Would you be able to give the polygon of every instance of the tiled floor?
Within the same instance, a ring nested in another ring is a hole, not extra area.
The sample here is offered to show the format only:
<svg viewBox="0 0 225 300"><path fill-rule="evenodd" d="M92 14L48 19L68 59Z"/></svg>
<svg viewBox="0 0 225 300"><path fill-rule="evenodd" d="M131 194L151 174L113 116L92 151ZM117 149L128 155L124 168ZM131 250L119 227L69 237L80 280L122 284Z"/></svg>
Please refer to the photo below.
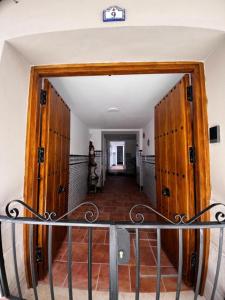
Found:
<svg viewBox="0 0 225 300"><path fill-rule="evenodd" d="M110 170L124 170L124 166L122 165L117 165L116 166L112 166L111 165Z"/></svg>
<svg viewBox="0 0 225 300"><path fill-rule="evenodd" d="M144 193L139 192L134 179L122 176L111 176L108 179L103 192L93 195L87 195L87 201L91 200L99 207L100 213L99 220L109 220L122 221L129 220L129 211L132 206L138 203L150 203ZM93 267L92 284L94 290L106 291L109 287L109 232L105 229L98 228L93 230ZM156 234L154 230L140 231L140 292L154 292L156 288L156 278L151 275L156 275ZM87 237L87 229L75 228L73 230L72 242L73 255L72 259L73 285L74 288L87 289L87 254L88 250ZM119 265L119 290L123 292L130 292L135 291L135 234L131 232L131 256L128 265ZM65 240L53 264L54 285L62 287L67 287L67 243ZM176 277L167 278L163 275L176 275L176 271L170 262L163 250L161 256L161 272L162 276L161 283L161 291L176 291ZM82 219L85 209L83 208L74 214L73 218ZM155 216L148 213L148 220L153 220ZM188 288L183 284L182 289L184 290ZM44 282L48 281L47 277Z"/></svg>

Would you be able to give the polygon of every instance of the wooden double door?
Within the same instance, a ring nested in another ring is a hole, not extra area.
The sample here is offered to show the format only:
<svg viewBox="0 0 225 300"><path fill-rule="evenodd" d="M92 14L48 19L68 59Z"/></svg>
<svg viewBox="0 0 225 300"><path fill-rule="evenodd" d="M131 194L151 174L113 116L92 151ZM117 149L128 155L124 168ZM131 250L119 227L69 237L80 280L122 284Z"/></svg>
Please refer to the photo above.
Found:
<svg viewBox="0 0 225 300"><path fill-rule="evenodd" d="M157 209L166 217L176 222L175 215L180 214L184 214L189 218L195 215L194 178L193 134L192 133L192 103L188 100L189 75L185 75L169 92L155 107L155 142L156 164ZM183 240L184 246L183 278L186 283L192 284L192 272L191 263L192 257L195 252L195 232L189 230L184 232ZM162 233L162 245L168 256L176 267L178 264L178 230L164 230Z"/></svg>
<svg viewBox="0 0 225 300"><path fill-rule="evenodd" d="M70 109L49 81L50 80L44 79L44 97L42 96L41 112L40 133L40 147L44 150L44 154L39 164L39 179L38 212L43 215L46 212L56 212L56 218L61 216L68 210L68 192L69 170L70 138ZM42 252L42 258L38 265L38 273L40 279L47 273L47 238L48 240L47 226L39 226L37 236L37 243L38 247ZM54 258L66 234L66 228L57 226L55 226L52 233L53 247L52 252Z"/></svg>

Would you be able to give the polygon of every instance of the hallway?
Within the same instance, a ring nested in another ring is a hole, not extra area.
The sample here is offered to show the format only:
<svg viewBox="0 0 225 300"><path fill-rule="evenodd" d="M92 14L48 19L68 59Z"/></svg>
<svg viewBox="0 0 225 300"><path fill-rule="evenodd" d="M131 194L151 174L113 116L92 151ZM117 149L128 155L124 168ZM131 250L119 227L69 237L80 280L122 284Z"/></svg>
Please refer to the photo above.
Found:
<svg viewBox="0 0 225 300"><path fill-rule="evenodd" d="M143 192L139 192L138 187L133 177L119 176L108 176L103 193L100 193L87 195L86 201L91 201L97 205L100 211L99 220L129 221L129 211L132 206L138 203L149 204L149 200ZM93 259L93 267L92 284L93 290L107 291L109 288L109 234L108 230L98 228L93 230ZM156 233L154 230L148 231L141 230L140 235L140 258L141 264L140 287L140 292L155 292L156 288L156 258ZM73 254L72 260L73 280L73 287L81 289L87 289L87 278L88 268L87 264L88 250L88 241L86 229L77 228L73 230L72 244ZM125 292L135 292L135 270L136 266L135 257L135 234L130 232L131 240L131 256L128 264L119 266L119 290ZM67 241L65 240L53 264L53 269L54 285L61 287L67 287L68 283L67 268ZM161 272L162 276L161 283L161 291L176 291L176 271L163 251L161 251ZM83 207L79 212L74 213L73 219L81 219L84 215ZM146 215L146 220L151 221L156 217L148 212ZM182 290L188 289L183 283ZM48 278L44 278L44 283L48 283Z"/></svg>

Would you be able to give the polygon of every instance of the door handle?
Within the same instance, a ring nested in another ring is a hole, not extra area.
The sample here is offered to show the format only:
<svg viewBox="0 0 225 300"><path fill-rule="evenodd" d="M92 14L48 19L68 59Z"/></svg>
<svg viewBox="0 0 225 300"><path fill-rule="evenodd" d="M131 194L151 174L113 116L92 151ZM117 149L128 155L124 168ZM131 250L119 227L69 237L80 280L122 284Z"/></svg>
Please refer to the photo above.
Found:
<svg viewBox="0 0 225 300"><path fill-rule="evenodd" d="M170 189L167 187L163 187L162 191L162 195L165 197L170 197Z"/></svg>
<svg viewBox="0 0 225 300"><path fill-rule="evenodd" d="M65 192L65 186L64 188L61 184L58 189L58 192L59 194Z"/></svg>

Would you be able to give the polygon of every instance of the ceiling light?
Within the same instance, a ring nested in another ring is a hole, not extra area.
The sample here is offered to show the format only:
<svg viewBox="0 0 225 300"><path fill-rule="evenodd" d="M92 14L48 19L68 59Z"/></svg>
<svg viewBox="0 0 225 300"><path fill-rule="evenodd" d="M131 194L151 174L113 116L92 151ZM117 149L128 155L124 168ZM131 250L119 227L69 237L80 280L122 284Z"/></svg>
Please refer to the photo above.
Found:
<svg viewBox="0 0 225 300"><path fill-rule="evenodd" d="M109 112L119 112L120 109L117 107L111 107L106 110Z"/></svg>

